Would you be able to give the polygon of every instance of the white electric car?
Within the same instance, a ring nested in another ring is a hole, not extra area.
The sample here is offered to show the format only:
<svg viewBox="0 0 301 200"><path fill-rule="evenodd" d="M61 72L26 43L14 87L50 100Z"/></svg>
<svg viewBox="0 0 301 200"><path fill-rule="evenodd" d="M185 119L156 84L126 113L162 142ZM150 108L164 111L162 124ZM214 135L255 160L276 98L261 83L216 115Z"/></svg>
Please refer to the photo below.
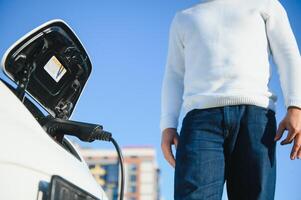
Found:
<svg viewBox="0 0 301 200"><path fill-rule="evenodd" d="M103 190L96 182L92 176L87 165L76 148L62 135L50 135L42 125L48 113L51 118L63 120L69 119L91 72L92 66L88 55L82 44L69 26L63 20L52 20L35 29L16 42L13 46L8 49L3 58L2 63L3 71L10 79L0 81L0 200L106 200L107 198ZM48 131L53 131L53 127L48 127Z"/></svg>

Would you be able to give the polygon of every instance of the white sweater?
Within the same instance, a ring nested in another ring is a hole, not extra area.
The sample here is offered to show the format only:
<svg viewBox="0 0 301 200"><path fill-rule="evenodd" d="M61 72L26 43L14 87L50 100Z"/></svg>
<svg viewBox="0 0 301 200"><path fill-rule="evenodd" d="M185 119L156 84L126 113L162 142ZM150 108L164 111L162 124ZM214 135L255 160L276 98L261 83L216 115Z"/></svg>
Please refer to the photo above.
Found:
<svg viewBox="0 0 301 200"><path fill-rule="evenodd" d="M255 105L275 110L277 97L268 87L271 75L271 67L268 56L272 55L277 67L286 108L293 106L301 107L301 59L296 40L294 36L285 10L278 0L204 0L194 6L176 13L170 26L168 54L162 88L161 111L160 127L162 132L165 128L177 128L179 115L182 107L184 115L192 109L197 109L230 105L246 104Z"/></svg>

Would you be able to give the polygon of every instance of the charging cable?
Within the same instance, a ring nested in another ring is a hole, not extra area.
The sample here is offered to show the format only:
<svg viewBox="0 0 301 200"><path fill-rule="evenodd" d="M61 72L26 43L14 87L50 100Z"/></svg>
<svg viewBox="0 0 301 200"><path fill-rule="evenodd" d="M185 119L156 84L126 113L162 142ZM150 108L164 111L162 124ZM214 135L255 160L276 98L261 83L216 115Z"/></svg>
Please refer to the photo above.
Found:
<svg viewBox="0 0 301 200"><path fill-rule="evenodd" d="M65 135L71 135L76 137L85 142L92 142L96 140L112 142L117 152L120 166L121 174L121 179L119 199L123 200L124 194L124 173L123 156L120 148L118 144L112 136L110 132L105 131L101 125L86 123L68 120L50 117L49 116L45 118L41 121L42 126L47 133L53 137L62 137Z"/></svg>

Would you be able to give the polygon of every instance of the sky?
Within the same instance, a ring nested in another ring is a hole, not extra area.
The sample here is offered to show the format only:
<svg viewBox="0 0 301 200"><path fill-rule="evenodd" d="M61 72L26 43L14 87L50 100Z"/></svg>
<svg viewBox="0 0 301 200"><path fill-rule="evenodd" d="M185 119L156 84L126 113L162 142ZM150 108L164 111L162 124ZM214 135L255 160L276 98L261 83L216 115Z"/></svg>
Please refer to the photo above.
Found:
<svg viewBox="0 0 301 200"><path fill-rule="evenodd" d="M75 120L102 124L109 131L113 133L114 137L122 147L131 146L151 146L156 148L158 163L161 170L161 181L160 179L162 197L166 200L173 200L173 176L174 170L164 160L160 147L161 134L159 129L160 101L161 87L167 52L169 26L176 11L187 8L199 2L198 0L85 0L29 0L25 1L7 0L0 0L0 35L0 56L2 56L7 48L23 35L37 26L49 20L59 18L65 20L75 31L86 48L93 64L93 71L74 113L73 118ZM300 200L301 164L300 160L290 161L289 156L291 145L283 147L278 144L277 149L277 173L276 200ZM299 46L301 45L301 0L281 0L282 4L286 9ZM276 67L274 65L270 87L278 97L277 106L277 123L279 123L285 115L285 111L282 94ZM94 143L88 147L99 148L112 148L110 144ZM0 71L0 77L5 77Z"/></svg>

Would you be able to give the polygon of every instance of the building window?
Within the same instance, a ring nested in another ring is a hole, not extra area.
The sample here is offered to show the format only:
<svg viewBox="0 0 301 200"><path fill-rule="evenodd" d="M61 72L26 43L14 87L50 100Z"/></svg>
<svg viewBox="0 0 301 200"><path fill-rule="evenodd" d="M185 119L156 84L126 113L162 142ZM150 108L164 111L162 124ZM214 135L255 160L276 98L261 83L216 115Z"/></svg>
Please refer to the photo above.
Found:
<svg viewBox="0 0 301 200"><path fill-rule="evenodd" d="M136 193L136 186L133 185L129 187L129 192L132 193Z"/></svg>
<svg viewBox="0 0 301 200"><path fill-rule="evenodd" d="M135 164L130 164L128 167L130 172L136 172L137 170L137 165Z"/></svg>
<svg viewBox="0 0 301 200"><path fill-rule="evenodd" d="M130 182L131 182L135 183L137 179L136 175L131 175L130 178Z"/></svg>

